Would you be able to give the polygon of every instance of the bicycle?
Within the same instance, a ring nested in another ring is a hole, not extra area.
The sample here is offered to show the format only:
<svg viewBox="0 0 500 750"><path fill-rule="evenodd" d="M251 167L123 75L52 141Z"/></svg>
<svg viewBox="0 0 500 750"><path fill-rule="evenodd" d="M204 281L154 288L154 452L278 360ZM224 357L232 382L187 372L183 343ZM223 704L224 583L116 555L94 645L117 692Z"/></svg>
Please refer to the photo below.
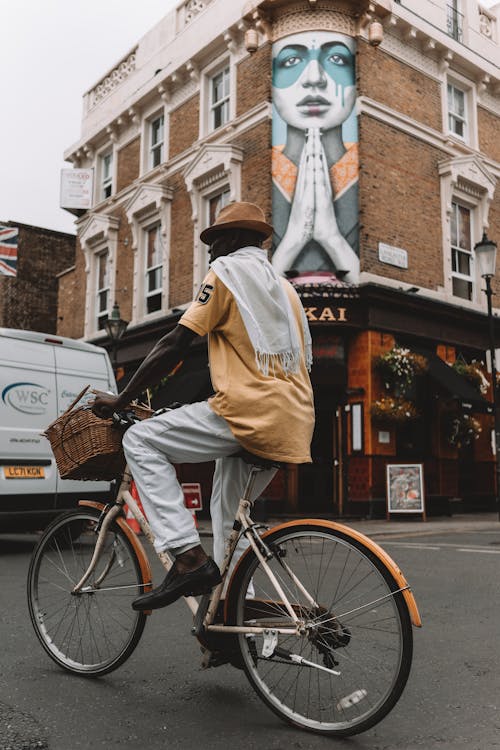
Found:
<svg viewBox="0 0 500 750"><path fill-rule="evenodd" d="M184 598L194 618L191 632L201 644L204 668L229 663L244 670L255 692L278 716L296 727L321 734L347 736L365 731L380 721L396 704L408 679L412 657L412 626L422 626L415 599L403 574L385 551L363 534L337 522L315 519L295 520L270 529L252 521L250 497L256 474L271 463L256 457L240 504L221 568L222 583L206 596ZM150 612L133 612L130 600L153 587L150 563L139 537L131 530L124 517L125 503L149 542L155 541L149 525L130 492L131 475L126 467L115 499L107 504L80 500L80 507L54 520L45 530L34 551L28 574L29 615L43 648L58 665L75 674L91 677L107 674L124 663L136 648ZM248 548L233 566L233 554L241 535L247 538ZM173 563L167 552L158 555L167 571Z"/></svg>

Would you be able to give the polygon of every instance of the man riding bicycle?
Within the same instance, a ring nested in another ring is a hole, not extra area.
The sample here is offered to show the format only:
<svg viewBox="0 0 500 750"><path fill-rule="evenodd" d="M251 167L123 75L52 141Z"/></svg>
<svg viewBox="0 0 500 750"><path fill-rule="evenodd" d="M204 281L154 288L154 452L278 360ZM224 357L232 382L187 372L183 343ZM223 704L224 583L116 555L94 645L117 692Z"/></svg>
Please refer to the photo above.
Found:
<svg viewBox="0 0 500 750"><path fill-rule="evenodd" d="M176 560L161 585L133 601L134 610L149 610L166 606L182 596L206 593L221 581L218 567L224 558L224 541L231 531L236 509L251 468L237 453L244 451L275 462L294 463L310 462L310 445L314 423L313 395L308 372L312 361L310 332L300 299L291 285L276 274L261 243L273 232L259 207L249 202L232 203L221 210L212 226L203 231L199 238L209 246L210 269L192 303L175 328L157 343L118 397L98 392L92 410L102 418L123 408L148 386L156 383L183 358L194 338L208 334L210 371L215 394L208 401L186 405L131 426L123 437L124 451L154 535L157 552L168 550ZM182 489L176 478L174 463L193 463L216 460L211 502L215 562L204 553L191 513L185 508ZM257 477L252 500L259 496L274 476L276 468L264 468Z"/></svg>

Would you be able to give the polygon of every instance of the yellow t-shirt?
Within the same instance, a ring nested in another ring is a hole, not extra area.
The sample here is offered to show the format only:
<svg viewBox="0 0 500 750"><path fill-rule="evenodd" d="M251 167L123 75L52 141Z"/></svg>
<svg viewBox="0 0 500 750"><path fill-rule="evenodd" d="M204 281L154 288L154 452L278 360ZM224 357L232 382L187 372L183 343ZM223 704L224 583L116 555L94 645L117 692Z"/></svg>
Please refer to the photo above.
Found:
<svg viewBox="0 0 500 750"><path fill-rule="evenodd" d="M212 383L216 393L209 401L211 408L227 421L235 437L246 450L263 457L289 463L311 463L310 446L314 424L314 408L312 388L303 357L298 373L285 375L278 364L274 373L266 376L258 369L253 348L233 295L213 271L209 271L195 300L181 318L179 322L201 336L209 334L209 358ZM297 322L302 350L304 346L299 297L287 281L282 280Z"/></svg>

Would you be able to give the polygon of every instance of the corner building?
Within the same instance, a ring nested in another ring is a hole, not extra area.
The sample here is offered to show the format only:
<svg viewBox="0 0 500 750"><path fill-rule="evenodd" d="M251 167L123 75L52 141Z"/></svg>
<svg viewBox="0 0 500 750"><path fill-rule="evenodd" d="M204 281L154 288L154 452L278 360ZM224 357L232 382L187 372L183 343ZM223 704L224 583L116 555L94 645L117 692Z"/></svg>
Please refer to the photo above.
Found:
<svg viewBox="0 0 500 750"><path fill-rule="evenodd" d="M183 0L84 95L81 138L64 155L76 168L94 169L94 207L79 217L76 264L59 277L59 333L110 346L102 327L115 300L129 325L117 357L123 383L159 337L171 329L189 304L207 269L207 251L197 237L228 201L245 200L260 204L275 228L270 252L273 264L297 287L310 322L316 356L312 374L317 412L312 465L290 467L276 478L270 491L275 511L364 515L385 512L387 464L422 464L428 513L494 508L495 482L486 300L474 247L485 231L495 241L500 240L500 203L496 186L500 171L500 79L497 11L472 0L405 0L404 4L387 0ZM157 394L156 402L203 399L211 392L203 342ZM424 360L426 370L410 383L395 371L388 379L379 358L395 349ZM207 467L180 467L187 480L209 482Z"/></svg>

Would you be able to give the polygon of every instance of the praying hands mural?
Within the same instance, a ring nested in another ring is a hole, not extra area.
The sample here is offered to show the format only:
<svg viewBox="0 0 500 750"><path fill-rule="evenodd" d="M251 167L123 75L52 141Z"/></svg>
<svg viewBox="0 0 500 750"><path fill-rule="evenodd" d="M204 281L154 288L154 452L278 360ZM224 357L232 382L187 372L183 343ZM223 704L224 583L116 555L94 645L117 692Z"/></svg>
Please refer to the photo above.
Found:
<svg viewBox="0 0 500 750"><path fill-rule="evenodd" d="M273 44L273 223L275 228L272 263L280 273L293 269L300 271L331 270L348 282L357 283L359 278L358 219L358 175L359 169L356 119L354 109L356 98L355 71L355 40L346 34L323 31L307 31L282 38Z"/></svg>

